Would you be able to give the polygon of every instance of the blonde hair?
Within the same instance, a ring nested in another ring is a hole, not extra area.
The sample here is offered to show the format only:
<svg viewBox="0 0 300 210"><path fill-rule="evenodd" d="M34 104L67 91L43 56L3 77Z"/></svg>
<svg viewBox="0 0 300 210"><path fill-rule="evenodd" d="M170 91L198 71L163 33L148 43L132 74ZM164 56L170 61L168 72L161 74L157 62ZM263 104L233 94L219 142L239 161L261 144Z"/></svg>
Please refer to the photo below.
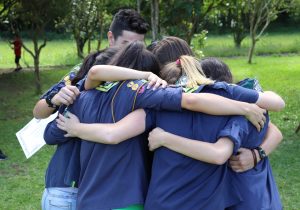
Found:
<svg viewBox="0 0 300 210"><path fill-rule="evenodd" d="M193 88L198 86L199 85L203 85L212 84L215 82L214 81L206 77L201 67L200 63L196 58L191 56L183 55L178 60L174 62L169 63L163 67L161 71L161 75L162 79L166 80L169 84L175 84L181 76L186 76L187 78L187 82L186 86L190 88Z"/></svg>

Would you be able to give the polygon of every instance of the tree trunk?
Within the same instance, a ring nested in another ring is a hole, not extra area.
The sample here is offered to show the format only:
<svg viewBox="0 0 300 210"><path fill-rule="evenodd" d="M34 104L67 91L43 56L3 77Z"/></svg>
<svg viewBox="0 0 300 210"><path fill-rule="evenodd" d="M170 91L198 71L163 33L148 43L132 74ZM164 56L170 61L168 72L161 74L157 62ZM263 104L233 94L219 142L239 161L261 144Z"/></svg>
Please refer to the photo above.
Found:
<svg viewBox="0 0 300 210"><path fill-rule="evenodd" d="M251 64L252 63L252 59L256 43L256 39L252 37L251 42L251 44L248 56L248 63Z"/></svg>
<svg viewBox="0 0 300 210"><path fill-rule="evenodd" d="M34 70L35 78L36 92L37 94L41 94L42 93L41 88L40 74L39 69L39 55L36 54L35 58L34 56Z"/></svg>
<svg viewBox="0 0 300 210"><path fill-rule="evenodd" d="M241 46L241 44L243 40L245 37L243 33L244 32L236 31L233 36L234 36L234 43L236 48L240 48Z"/></svg>
<svg viewBox="0 0 300 210"><path fill-rule="evenodd" d="M141 9L141 0L137 0L137 11L140 15Z"/></svg>
<svg viewBox="0 0 300 210"><path fill-rule="evenodd" d="M88 54L90 54L91 50L91 39L89 37L88 42Z"/></svg>
<svg viewBox="0 0 300 210"><path fill-rule="evenodd" d="M34 57L33 55L34 63L34 70L35 78L36 92L37 94L41 94L42 93L41 88L41 84L39 70L39 58L40 52L38 44L38 39L36 34L38 34L39 33L35 33L34 37L33 35L34 52Z"/></svg>
<svg viewBox="0 0 300 210"><path fill-rule="evenodd" d="M159 17L159 0L152 0L151 3L151 17L152 33L152 40L157 40L158 38L158 33Z"/></svg>
<svg viewBox="0 0 300 210"><path fill-rule="evenodd" d="M84 58L83 53L83 49L84 45L82 40L79 38L80 39L76 39L77 52L77 56L80 58Z"/></svg>
<svg viewBox="0 0 300 210"><path fill-rule="evenodd" d="M103 18L103 13L101 13L99 22L100 24L100 35L98 40L97 41L97 50L99 51L101 47L103 32L104 27L103 20L104 16Z"/></svg>

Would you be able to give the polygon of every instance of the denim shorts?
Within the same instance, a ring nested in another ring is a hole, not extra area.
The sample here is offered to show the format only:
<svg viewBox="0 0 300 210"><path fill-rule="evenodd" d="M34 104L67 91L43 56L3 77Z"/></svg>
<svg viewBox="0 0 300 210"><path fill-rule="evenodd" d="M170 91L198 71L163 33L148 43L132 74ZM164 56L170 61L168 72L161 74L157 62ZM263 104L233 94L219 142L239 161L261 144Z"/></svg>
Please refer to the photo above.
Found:
<svg viewBox="0 0 300 210"><path fill-rule="evenodd" d="M42 210L76 210L76 205L78 188L73 188L69 187L71 188L45 188L42 199Z"/></svg>

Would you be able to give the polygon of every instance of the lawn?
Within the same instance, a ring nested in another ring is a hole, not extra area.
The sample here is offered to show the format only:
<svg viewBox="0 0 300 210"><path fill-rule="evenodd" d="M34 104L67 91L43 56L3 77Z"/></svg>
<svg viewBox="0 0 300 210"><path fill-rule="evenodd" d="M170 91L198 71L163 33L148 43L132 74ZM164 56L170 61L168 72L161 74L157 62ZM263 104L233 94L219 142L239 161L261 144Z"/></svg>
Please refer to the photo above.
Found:
<svg viewBox="0 0 300 210"><path fill-rule="evenodd" d="M283 54L289 54L300 53L300 32L291 32L289 33L268 33L264 34L258 42L255 49L255 53L258 55ZM240 49L236 49L234 46L233 39L232 35L228 34L229 35L210 35L208 32L206 43L204 48L202 49L206 57L207 56L216 56L220 57L237 56L246 56L248 53L250 42L249 37L246 37L243 41Z"/></svg>
<svg viewBox="0 0 300 210"><path fill-rule="evenodd" d="M300 32L294 31L296 32L284 33L266 33L257 44L256 49L256 54L259 55L282 54L300 54ZM48 41L46 47L42 49L41 53L40 62L40 66L59 66L64 65L71 66L80 62L76 55L76 45L74 40L66 39L64 40L52 40ZM234 48L232 35L225 35L219 36L208 33L205 47L202 49L206 57L207 56L216 56L220 57L237 56L247 56L249 45L249 38L247 38L243 41L240 49ZM13 50L11 50L7 40L0 40L0 71L4 68L15 68ZM33 58L27 53L23 49L21 61L20 60L22 66L33 66ZM23 42L31 48L32 44L30 40L23 40ZM101 47L102 48L109 46L106 40L103 40ZM92 42L92 49L96 48L96 42ZM87 45L84 52L87 53ZM150 44L150 39L146 41ZM195 49L198 49L195 43Z"/></svg>
<svg viewBox="0 0 300 210"><path fill-rule="evenodd" d="M284 139L278 149L270 155L274 175L278 185L283 203L286 210L300 210L300 158L298 154L300 149L300 132L295 135L295 130L300 122L299 106L300 102L300 31L288 34L278 33L267 34L258 42L256 51L259 56L255 56L251 66L246 63L247 48L249 40L247 38L242 44L242 48L238 50L233 47L232 37L227 35L219 36L212 36L208 34L207 44L203 51L206 56L228 57L223 59L233 71L236 81L248 77L257 77L265 90L273 90L280 94L286 102L286 108L281 113L271 113L271 120L283 131ZM21 72L1 75L1 69L14 67L13 51L9 49L9 45L4 40L0 40L0 148L9 156L8 160L0 162L0 183L1 189L0 210L33 210L40 209L40 201L44 185L44 176L47 165L55 149L51 146L46 146L31 158L27 160L14 134L25 125L32 117L32 109L39 96L35 94L34 76L32 72ZM49 66L70 66L81 62L76 56L75 42L71 40L51 40L42 51L40 63L42 67ZM69 67L61 67L57 70L41 71L41 79L44 91L61 78L69 71ZM21 62L24 67L28 64L32 66L32 60L28 53L24 53ZM101 47L108 46L106 42ZM243 54L243 57L236 57Z"/></svg>
<svg viewBox="0 0 300 210"><path fill-rule="evenodd" d="M0 131L1 135L0 142L0 148L8 155L9 159L5 161L0 161L0 184L1 188L0 209L9 210L31 210L40 209L40 201L44 184L44 174L48 163L56 147L46 146L31 158L27 160L14 134L32 118L32 109L36 100L38 100L38 96L34 94L34 79L32 71L0 75ZM299 134L294 133L296 127L300 121L299 104L300 100L300 56L269 56L265 57L256 57L253 65L245 64L245 57L226 58L225 60L233 71L237 80L247 77L255 77L259 79L262 85L265 90L273 90L279 93L286 100L286 106L285 110L279 113L271 113L272 121L280 128L284 135L284 140L277 150L270 156L273 169L273 173L276 179L284 205L286 210L296 210L300 209L300 156L298 155L300 148ZM69 70L59 70L41 71L41 77L44 91L59 79Z"/></svg>

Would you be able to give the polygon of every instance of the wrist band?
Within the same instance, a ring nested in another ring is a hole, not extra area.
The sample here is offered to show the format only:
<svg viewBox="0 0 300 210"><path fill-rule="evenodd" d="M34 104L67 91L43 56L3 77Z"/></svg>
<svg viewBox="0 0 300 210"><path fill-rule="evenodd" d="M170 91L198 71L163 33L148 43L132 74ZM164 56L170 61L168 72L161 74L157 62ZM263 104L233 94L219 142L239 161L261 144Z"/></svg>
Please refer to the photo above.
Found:
<svg viewBox="0 0 300 210"><path fill-rule="evenodd" d="M257 163L257 159L256 154L254 150L254 149L251 150L253 157L254 163L254 167L256 167Z"/></svg>

